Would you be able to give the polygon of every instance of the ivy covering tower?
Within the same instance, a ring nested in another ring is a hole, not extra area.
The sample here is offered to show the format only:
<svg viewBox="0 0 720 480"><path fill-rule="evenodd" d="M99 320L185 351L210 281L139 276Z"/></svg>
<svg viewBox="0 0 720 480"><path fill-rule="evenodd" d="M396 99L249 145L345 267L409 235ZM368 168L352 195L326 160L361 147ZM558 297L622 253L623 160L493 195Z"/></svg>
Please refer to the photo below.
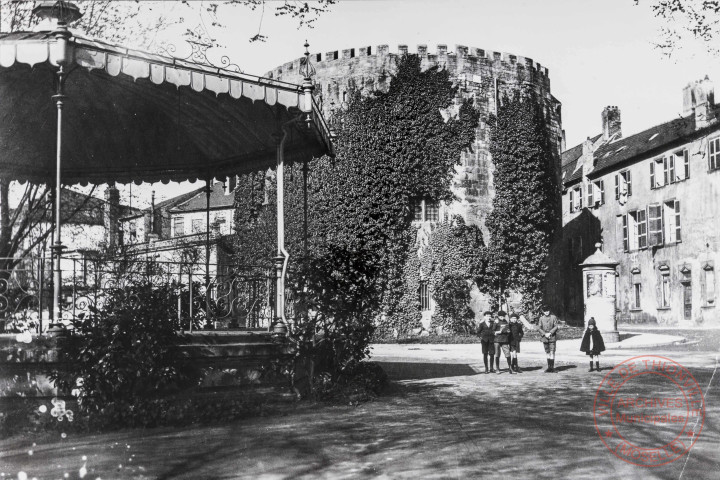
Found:
<svg viewBox="0 0 720 480"><path fill-rule="evenodd" d="M495 165L493 209L487 219L486 224L490 233L487 272L481 286L491 295L501 299L509 289L523 295L523 308L536 310L543 299L552 236L557 225L558 211L558 188L553 166L557 163L546 120L533 92L518 92L511 98L505 97L503 104L499 106L497 116L491 117L490 126L490 151Z"/></svg>

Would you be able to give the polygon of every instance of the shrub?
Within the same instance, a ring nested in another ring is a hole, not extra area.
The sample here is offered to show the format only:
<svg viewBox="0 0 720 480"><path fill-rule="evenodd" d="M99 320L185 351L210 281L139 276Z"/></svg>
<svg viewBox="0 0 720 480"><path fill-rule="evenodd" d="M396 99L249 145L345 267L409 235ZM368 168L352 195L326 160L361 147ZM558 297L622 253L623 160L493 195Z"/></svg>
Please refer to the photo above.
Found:
<svg viewBox="0 0 720 480"><path fill-rule="evenodd" d="M151 414L150 402L155 398L178 390L193 383L186 361L177 348L180 338L175 325L177 300L172 285L153 286L150 282L111 290L103 307L92 315L74 322L74 334L67 339L63 354L67 362L66 370L54 372L57 386L65 391L77 396L80 412L89 415L98 414L110 424L125 425L130 417L143 410Z"/></svg>
<svg viewBox="0 0 720 480"><path fill-rule="evenodd" d="M294 288L298 293L296 309L301 312L287 337L296 347L296 359L306 362L312 390L317 372L323 372L334 380L345 374L369 355L369 343L374 330L373 320L378 312L378 302L375 265L366 259L367 253L360 251L350 251L339 248L329 248L324 256L311 260Z"/></svg>

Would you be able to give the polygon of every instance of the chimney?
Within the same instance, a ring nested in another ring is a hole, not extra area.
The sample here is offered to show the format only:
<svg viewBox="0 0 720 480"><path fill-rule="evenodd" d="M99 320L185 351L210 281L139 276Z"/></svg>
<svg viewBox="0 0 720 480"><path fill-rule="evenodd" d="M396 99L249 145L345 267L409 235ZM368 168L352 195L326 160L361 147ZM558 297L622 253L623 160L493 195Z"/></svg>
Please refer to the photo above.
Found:
<svg viewBox="0 0 720 480"><path fill-rule="evenodd" d="M225 182L223 182L224 194L227 195L233 194L236 188L237 184L237 176L233 175L232 176L228 176L225 180Z"/></svg>
<svg viewBox="0 0 720 480"><path fill-rule="evenodd" d="M621 126L621 113L617 106L607 106L602 112L603 141L607 141L614 136L616 136L616 140L622 137Z"/></svg>
<svg viewBox="0 0 720 480"><path fill-rule="evenodd" d="M109 185L105 192L105 201L103 213L103 220L105 231L105 237L107 246L109 249L113 249L117 246L119 233L120 199L119 190L113 185Z"/></svg>
<svg viewBox="0 0 720 480"><path fill-rule="evenodd" d="M707 126L715 120L714 109L714 87L712 82L707 75L705 78L688 84L683 90L683 116L693 115L695 120L695 128L699 129Z"/></svg>

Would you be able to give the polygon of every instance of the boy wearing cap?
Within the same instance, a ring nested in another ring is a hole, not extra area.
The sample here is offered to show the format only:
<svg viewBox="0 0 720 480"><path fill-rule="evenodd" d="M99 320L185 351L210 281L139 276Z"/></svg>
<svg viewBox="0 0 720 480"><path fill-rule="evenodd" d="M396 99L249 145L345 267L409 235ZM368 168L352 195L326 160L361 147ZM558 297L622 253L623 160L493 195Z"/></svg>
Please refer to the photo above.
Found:
<svg viewBox="0 0 720 480"><path fill-rule="evenodd" d="M478 331L478 336L480 337L485 368L485 373L494 372L493 365L495 352L494 347L495 338L494 329L494 324L492 320L492 311L485 311L483 315L483 320L480 324ZM490 370L488 370L488 353L490 356Z"/></svg>
<svg viewBox="0 0 720 480"><path fill-rule="evenodd" d="M510 330L505 311L498 311L498 320L495 326L495 343L496 361L497 373L500 374L499 362L500 360L500 352L502 351L506 358L508 365L510 374L514 374L510 358L510 348L509 344L510 340Z"/></svg>
<svg viewBox="0 0 720 480"><path fill-rule="evenodd" d="M548 367L545 371L545 373L550 373L554 372L554 360L556 348L557 332L559 324L556 316L550 313L550 308L547 306L542 306L542 314L538 320L538 330L542 336L541 339L543 343L547 358Z"/></svg>
<svg viewBox="0 0 720 480"><path fill-rule="evenodd" d="M523 325L519 320L519 315L513 312L510 316L509 332L510 330L510 340L509 344L511 359L511 370L514 369L515 373L520 373L517 356L520 351L520 342L524 334Z"/></svg>

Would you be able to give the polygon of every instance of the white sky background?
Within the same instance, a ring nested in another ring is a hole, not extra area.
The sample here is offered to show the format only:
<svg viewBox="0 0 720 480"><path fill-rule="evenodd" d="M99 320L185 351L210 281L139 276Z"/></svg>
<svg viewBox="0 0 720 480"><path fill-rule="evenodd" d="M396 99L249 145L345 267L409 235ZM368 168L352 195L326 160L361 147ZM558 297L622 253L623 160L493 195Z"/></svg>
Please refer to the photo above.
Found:
<svg viewBox="0 0 720 480"><path fill-rule="evenodd" d="M525 56L549 68L552 94L563 103L563 122L568 148L601 131L600 111L607 105L616 105L621 109L623 134L627 136L677 117L682 111L682 89L687 83L706 76L720 82L720 59L706 54L700 44L686 44L669 59L653 45L660 41L659 31L663 21L653 17L648 1L643 0L636 6L633 0L341 0L316 21L313 29L299 29L292 19L275 16L272 8L276 2L270 2L265 12L239 7L221 7L217 16L228 28L221 30L210 28L212 35L227 47L222 51L209 52L211 57L226 54L247 73L259 75L302 55L305 38L309 41L311 52L324 52L352 48L389 44L391 52L397 52L397 44L407 44L412 53L418 44L426 44L432 53L437 44L448 44L448 51L454 51L456 44ZM197 183L181 186L155 185L157 201L202 186ZM262 20L261 34L268 36L267 42L248 43L248 38L257 32ZM184 26L193 30L198 19L188 19ZM167 33L177 45L179 30ZM149 191L147 197L138 207L149 202Z"/></svg>

